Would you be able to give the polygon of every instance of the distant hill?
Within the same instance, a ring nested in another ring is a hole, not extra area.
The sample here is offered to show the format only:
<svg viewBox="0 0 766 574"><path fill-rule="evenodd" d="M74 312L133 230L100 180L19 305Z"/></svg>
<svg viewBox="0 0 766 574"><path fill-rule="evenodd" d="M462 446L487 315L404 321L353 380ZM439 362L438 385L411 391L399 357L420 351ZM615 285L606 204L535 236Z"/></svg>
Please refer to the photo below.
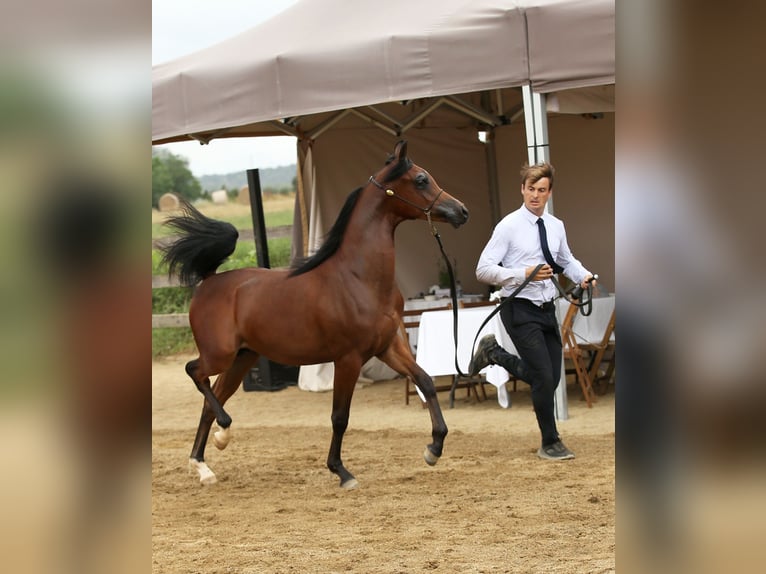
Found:
<svg viewBox="0 0 766 574"><path fill-rule="evenodd" d="M210 192L223 188L224 186L228 189L238 189L247 185L247 178L246 171L234 172L226 174L219 174L205 175L197 177L203 190ZM262 190L269 187L274 188L292 187L293 180L296 176L296 164L285 165L274 168L267 168L259 169L259 173Z"/></svg>

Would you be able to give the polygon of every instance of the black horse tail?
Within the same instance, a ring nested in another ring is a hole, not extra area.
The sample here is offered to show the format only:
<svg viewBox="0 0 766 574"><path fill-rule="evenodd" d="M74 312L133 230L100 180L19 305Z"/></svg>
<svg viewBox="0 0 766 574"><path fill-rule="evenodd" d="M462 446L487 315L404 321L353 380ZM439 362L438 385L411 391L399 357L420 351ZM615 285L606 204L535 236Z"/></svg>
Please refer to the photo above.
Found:
<svg viewBox="0 0 766 574"><path fill-rule="evenodd" d="M163 254L162 261L167 264L169 275L177 274L181 283L187 286L194 286L200 281L213 274L220 265L234 252L239 234L236 228L229 223L208 218L186 201L182 201L182 214L168 218L164 224L180 232L178 238L171 243L160 248Z"/></svg>

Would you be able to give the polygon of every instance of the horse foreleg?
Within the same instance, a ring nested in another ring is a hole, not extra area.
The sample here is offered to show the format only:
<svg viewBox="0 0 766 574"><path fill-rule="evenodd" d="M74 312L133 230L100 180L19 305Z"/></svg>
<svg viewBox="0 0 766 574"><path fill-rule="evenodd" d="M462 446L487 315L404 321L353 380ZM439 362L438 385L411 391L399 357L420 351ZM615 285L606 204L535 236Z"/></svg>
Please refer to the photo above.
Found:
<svg viewBox="0 0 766 574"><path fill-rule="evenodd" d="M231 366L218 377L211 390L213 396L221 407L237 390L245 374L257 362L258 354L243 348L238 354ZM204 462L204 451L213 422L216 418L216 412L206 396L190 459L190 468L198 473L203 484L211 484L217 481L215 475ZM214 433L213 442L220 449L225 448L230 440L230 425Z"/></svg>
<svg viewBox="0 0 766 574"><path fill-rule="evenodd" d="M413 373L411 376L414 383L424 395L429 412L432 424L432 436L433 442L426 447L423 455L426 463L432 466L437 463L442 454L444 441L448 431L437 397L433 381L430 376L415 363L413 363Z"/></svg>
<svg viewBox="0 0 766 574"><path fill-rule="evenodd" d="M331 444L327 460L327 468L340 477L340 487L348 489L355 488L358 484L357 480L344 466L341 459L341 452L343 437L348 425L350 406L357 379L361 370L362 361L356 357L335 361L335 368L333 388L333 407L331 417L333 432Z"/></svg>
<svg viewBox="0 0 766 574"><path fill-rule="evenodd" d="M437 397L433 381L429 375L416 363L408 344L401 336L396 336L386 351L377 357L400 374L409 377L423 394L428 408L432 424L432 436L433 442L426 447L423 454L426 463L433 466L437 463L442 454L444 441L448 431Z"/></svg>

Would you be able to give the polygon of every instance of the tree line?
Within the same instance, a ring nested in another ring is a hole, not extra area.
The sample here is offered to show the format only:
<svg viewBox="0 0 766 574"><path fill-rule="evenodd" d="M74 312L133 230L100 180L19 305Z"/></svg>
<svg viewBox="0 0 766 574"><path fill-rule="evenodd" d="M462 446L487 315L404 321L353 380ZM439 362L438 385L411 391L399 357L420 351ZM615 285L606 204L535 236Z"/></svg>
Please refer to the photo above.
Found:
<svg viewBox="0 0 766 574"><path fill-rule="evenodd" d="M178 156L164 149L152 149L152 208L158 208L160 197L167 193L173 193L191 202L201 197L203 193L201 186L188 167L188 160L182 156Z"/></svg>

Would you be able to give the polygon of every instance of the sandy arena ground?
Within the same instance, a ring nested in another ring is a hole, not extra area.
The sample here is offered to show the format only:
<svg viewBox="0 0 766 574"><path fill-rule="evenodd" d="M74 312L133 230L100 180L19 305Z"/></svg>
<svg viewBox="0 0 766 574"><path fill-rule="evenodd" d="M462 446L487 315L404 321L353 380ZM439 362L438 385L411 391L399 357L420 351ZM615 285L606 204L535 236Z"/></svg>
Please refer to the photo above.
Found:
<svg viewBox="0 0 766 574"><path fill-rule="evenodd" d="M214 486L201 486L196 475L189 474L188 460L203 400L182 368L190 357L179 356L153 363L152 513L154 574L374 573L601 573L614 571L615 529L614 454L614 387L589 410L574 385L569 386L569 419L558 424L561 435L578 458L558 463L536 458L539 436L526 384L510 394L513 404L507 411L497 405L493 386L487 385L488 401L476 402L460 390L453 410L448 408L448 393L439 394L449 430L443 456L435 467L426 466L421 454L430 437L430 418L415 397L405 406L402 380L356 386L342 460L359 481L359 488L346 492L324 465L331 437L331 393L311 393L292 387L276 392L238 392L226 405L233 419L231 444L222 452L209 443L205 458L219 480Z"/></svg>

